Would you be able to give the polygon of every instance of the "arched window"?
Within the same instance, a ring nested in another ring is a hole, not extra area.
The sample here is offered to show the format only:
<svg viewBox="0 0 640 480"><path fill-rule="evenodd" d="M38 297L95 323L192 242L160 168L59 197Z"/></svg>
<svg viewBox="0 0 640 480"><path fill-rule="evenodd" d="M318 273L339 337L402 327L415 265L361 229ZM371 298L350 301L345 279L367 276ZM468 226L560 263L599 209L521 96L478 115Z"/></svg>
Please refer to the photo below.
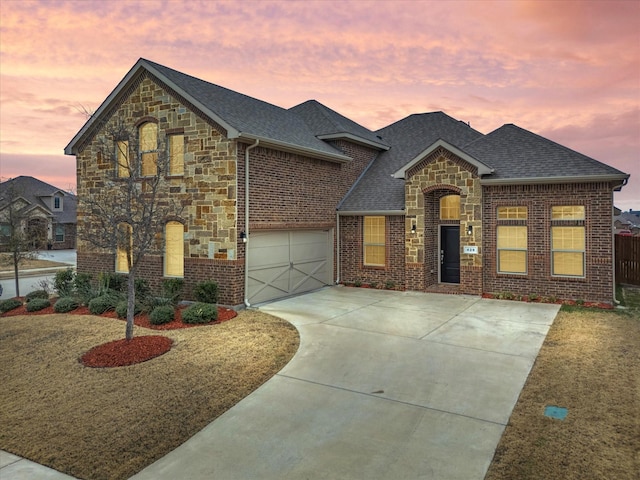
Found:
<svg viewBox="0 0 640 480"><path fill-rule="evenodd" d="M150 122L142 124L139 128L139 146L141 161L141 176L153 176L157 175L158 169L157 163L158 159L158 129L157 124Z"/></svg>
<svg viewBox="0 0 640 480"><path fill-rule="evenodd" d="M440 198L440 220L460 220L460 196L456 194L451 194Z"/></svg>
<svg viewBox="0 0 640 480"><path fill-rule="evenodd" d="M119 273L128 273L130 268L130 257L133 249L132 226L126 223L119 223L117 230L117 244L116 263L115 270Z"/></svg>
<svg viewBox="0 0 640 480"><path fill-rule="evenodd" d="M172 277L184 277L184 225L175 221L169 221L165 227L165 276Z"/></svg>

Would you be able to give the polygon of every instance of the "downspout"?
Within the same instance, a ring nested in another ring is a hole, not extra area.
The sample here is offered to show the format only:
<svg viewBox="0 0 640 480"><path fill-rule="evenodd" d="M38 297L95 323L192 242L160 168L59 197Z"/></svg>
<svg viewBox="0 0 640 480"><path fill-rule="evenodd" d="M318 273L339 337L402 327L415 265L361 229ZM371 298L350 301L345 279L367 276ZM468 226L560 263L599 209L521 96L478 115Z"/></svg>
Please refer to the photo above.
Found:
<svg viewBox="0 0 640 480"><path fill-rule="evenodd" d="M247 308L251 306L248 300L247 294L248 290L249 278L248 246L246 245L249 241L249 166L249 152L259 144L260 140L256 139L254 144L248 146L245 150L245 206L244 216L245 248L245 261L244 284L244 303Z"/></svg>
<svg viewBox="0 0 640 480"><path fill-rule="evenodd" d="M336 263L336 278L335 283L337 286L340 282L340 257L341 259L340 250L340 218L339 211L336 211L336 256L337 254Z"/></svg>
<svg viewBox="0 0 640 480"><path fill-rule="evenodd" d="M628 182L628 178L623 180L622 184L613 188L611 194L611 200L612 210L611 214L612 244L612 268L613 290L613 300L616 305L620 305L620 301L616 298L616 279L615 275L616 269L615 232L613 227L614 223L614 192L617 188L621 188L625 186Z"/></svg>

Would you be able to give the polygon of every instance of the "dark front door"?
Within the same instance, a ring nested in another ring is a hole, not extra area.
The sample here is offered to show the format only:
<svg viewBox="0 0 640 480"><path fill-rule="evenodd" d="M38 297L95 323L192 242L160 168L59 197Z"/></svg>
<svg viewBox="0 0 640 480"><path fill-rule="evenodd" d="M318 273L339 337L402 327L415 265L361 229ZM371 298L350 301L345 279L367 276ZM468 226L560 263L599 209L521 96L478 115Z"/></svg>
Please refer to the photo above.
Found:
<svg viewBox="0 0 640 480"><path fill-rule="evenodd" d="M459 226L441 226L441 283L460 283L460 243Z"/></svg>

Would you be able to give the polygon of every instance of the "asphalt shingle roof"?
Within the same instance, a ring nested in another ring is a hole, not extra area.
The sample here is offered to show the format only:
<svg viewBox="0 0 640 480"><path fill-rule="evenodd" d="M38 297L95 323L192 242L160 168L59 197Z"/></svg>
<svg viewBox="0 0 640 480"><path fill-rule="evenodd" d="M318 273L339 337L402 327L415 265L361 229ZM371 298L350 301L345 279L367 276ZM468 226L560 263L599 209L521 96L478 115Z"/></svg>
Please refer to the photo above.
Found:
<svg viewBox="0 0 640 480"><path fill-rule="evenodd" d="M404 209L404 179L391 178L392 174L404 166L437 140L441 139L460 148L483 135L463 122L457 120L441 112L411 115L374 133L382 138L383 142L390 146L389 150L380 154L340 206L341 211L379 211Z"/></svg>
<svg viewBox="0 0 640 480"><path fill-rule="evenodd" d="M507 124L463 147L465 151L479 160L488 164L494 168L494 173L488 178L495 179L512 179L595 176L625 174L618 170L580 153L512 124Z"/></svg>
<svg viewBox="0 0 640 480"><path fill-rule="evenodd" d="M387 146L378 135L368 129L322 104L315 100L310 100L290 108L289 111L296 114L305 121L313 133L317 136L338 136L342 134L349 134L365 141Z"/></svg>
<svg viewBox="0 0 640 480"><path fill-rule="evenodd" d="M278 141L335 155L342 153L330 145L316 137L305 121L294 112L182 73L142 58L141 62L150 66L175 85L193 97L238 131L256 136Z"/></svg>
<svg viewBox="0 0 640 480"><path fill-rule="evenodd" d="M24 208L29 209L38 206L51 213L57 223L76 223L77 211L77 200L76 196L57 187L53 186L31 176L20 176L15 178L8 180L0 184L0 209L5 207L8 203L8 193L10 188L15 189L15 195L23 198L31 204ZM64 192L64 199L62 205L63 211L52 211L43 199L53 195L57 192Z"/></svg>

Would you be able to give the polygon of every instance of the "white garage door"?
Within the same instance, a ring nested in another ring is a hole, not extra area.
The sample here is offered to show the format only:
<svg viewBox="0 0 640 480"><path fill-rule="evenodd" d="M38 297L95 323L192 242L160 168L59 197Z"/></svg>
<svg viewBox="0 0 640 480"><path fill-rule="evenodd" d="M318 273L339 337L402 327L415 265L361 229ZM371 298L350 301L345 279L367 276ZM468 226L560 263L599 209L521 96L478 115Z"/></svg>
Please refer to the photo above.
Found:
<svg viewBox="0 0 640 480"><path fill-rule="evenodd" d="M296 231L260 231L251 233L248 245L248 288L247 297L250 303L258 303L312 290L332 283L333 269L333 240L332 231L319 231L300 230Z"/></svg>

